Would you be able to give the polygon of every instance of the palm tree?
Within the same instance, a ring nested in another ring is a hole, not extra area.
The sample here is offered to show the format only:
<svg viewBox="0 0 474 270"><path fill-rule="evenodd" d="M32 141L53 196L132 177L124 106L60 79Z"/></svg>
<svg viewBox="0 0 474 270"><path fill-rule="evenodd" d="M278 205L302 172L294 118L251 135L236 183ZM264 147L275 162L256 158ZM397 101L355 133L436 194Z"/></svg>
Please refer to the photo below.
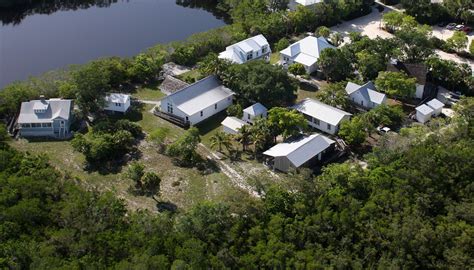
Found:
<svg viewBox="0 0 474 270"><path fill-rule="evenodd" d="M236 140L240 142L242 145L242 151L246 151L247 144L248 145L249 145L251 140L251 136L252 134L250 126L246 125L244 125L239 129L239 133L236 136Z"/></svg>
<svg viewBox="0 0 474 270"><path fill-rule="evenodd" d="M223 147L224 147L230 152L232 149L232 143L231 139L229 135L221 131L220 131L216 133L210 138L210 139L211 144L210 145L213 149L217 148L219 152L222 152Z"/></svg>

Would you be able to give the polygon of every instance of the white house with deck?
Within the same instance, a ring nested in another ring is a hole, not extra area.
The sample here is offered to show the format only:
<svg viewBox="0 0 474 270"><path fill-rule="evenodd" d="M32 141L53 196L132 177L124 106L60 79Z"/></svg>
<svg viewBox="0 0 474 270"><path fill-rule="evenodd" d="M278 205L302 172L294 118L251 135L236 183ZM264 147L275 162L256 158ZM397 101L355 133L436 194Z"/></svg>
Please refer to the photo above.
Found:
<svg viewBox="0 0 474 270"><path fill-rule="evenodd" d="M269 60L270 58L271 50L270 46L268 42L262 34L249 38L234 44L227 47L225 51L221 52L218 57L221 59L225 59L237 64L242 64L252 60L260 59Z"/></svg>
<svg viewBox="0 0 474 270"><path fill-rule="evenodd" d="M66 99L52 99L46 100L43 96L38 100L33 100L26 102L22 102L20 112L17 121L20 136L25 137L44 137L65 138L70 136L70 128L73 117L72 118L73 106L73 101Z"/></svg>
<svg viewBox="0 0 474 270"><path fill-rule="evenodd" d="M104 109L106 111L123 113L127 112L130 107L131 104L130 95L119 93L111 93L106 95L105 100L106 103Z"/></svg>
<svg viewBox="0 0 474 270"><path fill-rule="evenodd" d="M333 135L337 133L339 129L342 120L349 120L352 114L339 109L310 98L307 98L292 107L304 115L308 122L310 126L327 133Z"/></svg>
<svg viewBox="0 0 474 270"><path fill-rule="evenodd" d="M267 158L266 163L274 169L284 172L288 172L292 168L298 168L307 164L311 163L311 161L321 161L323 154L328 152L336 142L320 134L313 134L309 136L303 136L299 138L278 144L263 153Z"/></svg>
<svg viewBox="0 0 474 270"><path fill-rule="evenodd" d="M348 82L345 89L347 93L350 100L355 104L362 107L367 109L371 109L385 103L387 99L385 94L379 92L375 90L375 85L370 81L362 86L351 82Z"/></svg>
<svg viewBox="0 0 474 270"><path fill-rule="evenodd" d="M280 59L282 64L287 67L295 63L299 63L303 65L305 69L308 74L312 73L318 69L317 62L320 56L322 51L329 48L335 48L333 45L329 44L327 40L323 37L309 36L297 42L292 44L280 52Z"/></svg>
<svg viewBox="0 0 474 270"><path fill-rule="evenodd" d="M249 123L253 123L255 118L259 117L264 118L268 117L267 116L267 108L260 103L256 103L244 109L243 112L242 120L243 120Z"/></svg>
<svg viewBox="0 0 474 270"><path fill-rule="evenodd" d="M248 124L248 123L238 118L230 116L231 117L227 117L222 121L223 131L224 132L228 134L237 134L241 131L239 131L243 126Z"/></svg>
<svg viewBox="0 0 474 270"><path fill-rule="evenodd" d="M216 76L210 76L173 93L167 96L161 100L160 108L161 112L178 118L184 122L194 125L224 110L232 104L234 92L222 85Z"/></svg>

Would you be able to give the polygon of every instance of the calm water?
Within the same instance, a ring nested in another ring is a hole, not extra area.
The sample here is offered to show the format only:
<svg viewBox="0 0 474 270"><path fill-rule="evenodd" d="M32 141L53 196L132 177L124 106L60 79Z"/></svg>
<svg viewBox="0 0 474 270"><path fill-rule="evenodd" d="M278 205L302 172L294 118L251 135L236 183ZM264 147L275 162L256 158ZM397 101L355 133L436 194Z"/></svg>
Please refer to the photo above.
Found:
<svg viewBox="0 0 474 270"><path fill-rule="evenodd" d="M0 12L0 20L4 23L0 27L0 88L15 80L21 80L33 75L38 75L49 70L64 67L70 64L80 64L99 57L110 56L132 56L155 44L184 39L194 33L225 25L223 21L215 17L210 13L201 9L186 8L176 4L175 0L131 0L124 2L119 1L114 3L110 1L105 7L92 6L87 8L72 10L68 8L63 8L59 11L46 11L52 14L37 14L44 11L23 12L20 16L13 16L16 22L12 23L11 18L1 18L4 14ZM26 17L24 13L33 13Z"/></svg>

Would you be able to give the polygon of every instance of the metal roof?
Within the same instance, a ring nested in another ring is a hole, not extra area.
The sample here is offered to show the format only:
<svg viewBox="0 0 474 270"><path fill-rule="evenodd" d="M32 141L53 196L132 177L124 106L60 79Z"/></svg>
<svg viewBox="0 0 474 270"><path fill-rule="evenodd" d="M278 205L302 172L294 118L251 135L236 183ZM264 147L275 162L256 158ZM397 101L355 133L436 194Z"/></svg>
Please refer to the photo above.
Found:
<svg viewBox="0 0 474 270"><path fill-rule="evenodd" d="M33 100L26 102L22 102L20 112L18 119L18 124L27 123L50 123L55 119L60 118L65 120L69 120L70 113L73 108L72 104L72 100L54 99L47 100ZM47 108L40 112L35 112L39 107L44 108L47 103Z"/></svg>
<svg viewBox="0 0 474 270"><path fill-rule="evenodd" d="M247 113L251 115L256 116L261 115L267 112L267 108L260 103L256 103L244 109L243 112Z"/></svg>
<svg viewBox="0 0 474 270"><path fill-rule="evenodd" d="M317 38L313 36L309 36L297 42L292 44L288 47L281 51L281 53L290 57L296 57L295 61L305 61L300 63L307 65L309 65L304 63L314 63L319 57L321 53L324 49L331 48L335 48L333 45L329 44L327 40L323 37L319 37Z"/></svg>
<svg viewBox="0 0 474 270"><path fill-rule="evenodd" d="M382 104L385 98L385 94L379 92L374 89L376 89L374 84L370 81L369 82L361 86L355 83L349 82L347 83L346 88L345 88L348 95L350 95L356 92L360 92L364 97L367 101L368 100L377 104Z"/></svg>
<svg viewBox="0 0 474 270"><path fill-rule="evenodd" d="M287 157L292 164L296 167L298 167L302 165L326 149L332 144L336 142L320 134L316 133L309 136L304 136L298 139L278 144L263 153L265 155L275 157Z"/></svg>
<svg viewBox="0 0 474 270"><path fill-rule="evenodd" d="M294 1L300 4L305 6L312 5L318 3L320 3L324 0L296 0Z"/></svg>
<svg viewBox="0 0 474 270"><path fill-rule="evenodd" d="M238 132L238 131L242 126L247 125L247 123L235 117L227 117L220 123L224 126L229 128L234 131Z"/></svg>
<svg viewBox="0 0 474 270"><path fill-rule="evenodd" d="M427 105L433 109L434 110L438 110L443 108L444 106L444 104L440 101L437 99L432 99L432 100L426 103L426 105Z"/></svg>
<svg viewBox="0 0 474 270"><path fill-rule="evenodd" d="M342 119L346 116L352 115L349 113L316 100L309 98L307 98L292 107L300 112L330 124L334 126L338 125Z"/></svg>
<svg viewBox="0 0 474 270"><path fill-rule="evenodd" d="M424 115L429 115L433 113L434 111L433 109L428 106L424 104L421 105L417 107L416 106L416 111L422 113Z"/></svg>
<svg viewBox="0 0 474 270"><path fill-rule="evenodd" d="M111 93L107 95L106 95L105 99L107 102L116 103L120 103L124 104L125 103L129 100L130 100L130 95L119 93Z"/></svg>
<svg viewBox="0 0 474 270"><path fill-rule="evenodd" d="M239 64L247 62L247 53L253 52L261 50L265 46L269 46L268 42L262 34L246 39L234 44L227 47L225 51L219 54L219 58L223 59L227 59L231 61Z"/></svg>
<svg viewBox="0 0 474 270"><path fill-rule="evenodd" d="M218 102L234 95L234 92L222 85L216 76L212 75L171 94L165 98L171 99L178 109L188 115L192 115L209 107Z"/></svg>

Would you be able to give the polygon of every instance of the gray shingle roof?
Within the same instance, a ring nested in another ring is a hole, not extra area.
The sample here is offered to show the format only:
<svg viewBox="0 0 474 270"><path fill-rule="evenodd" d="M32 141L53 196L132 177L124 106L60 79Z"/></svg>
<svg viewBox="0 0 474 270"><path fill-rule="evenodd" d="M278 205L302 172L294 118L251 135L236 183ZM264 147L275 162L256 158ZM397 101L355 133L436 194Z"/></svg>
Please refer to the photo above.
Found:
<svg viewBox="0 0 474 270"><path fill-rule="evenodd" d="M377 104L381 104L385 98L385 94L379 92L374 89L376 89L374 84L370 81L369 82L361 86L357 84L350 82L346 85L346 91L348 95L350 95L358 91L363 95L365 99L375 103Z"/></svg>
<svg viewBox="0 0 474 270"><path fill-rule="evenodd" d="M170 94L189 86L189 84L176 78L172 76L167 75L164 80L159 87L160 90L168 94Z"/></svg>
<svg viewBox="0 0 474 270"><path fill-rule="evenodd" d="M261 115L267 112L267 108L260 103L256 103L244 109L243 112L245 112L249 114L254 116Z"/></svg>
<svg viewBox="0 0 474 270"><path fill-rule="evenodd" d="M50 99L48 100L33 100L26 102L22 102L20 112L18 119L18 124L27 123L46 123L51 122L55 119L60 118L65 120L69 120L70 113L73 108L72 104L72 100L58 99Z"/></svg>

